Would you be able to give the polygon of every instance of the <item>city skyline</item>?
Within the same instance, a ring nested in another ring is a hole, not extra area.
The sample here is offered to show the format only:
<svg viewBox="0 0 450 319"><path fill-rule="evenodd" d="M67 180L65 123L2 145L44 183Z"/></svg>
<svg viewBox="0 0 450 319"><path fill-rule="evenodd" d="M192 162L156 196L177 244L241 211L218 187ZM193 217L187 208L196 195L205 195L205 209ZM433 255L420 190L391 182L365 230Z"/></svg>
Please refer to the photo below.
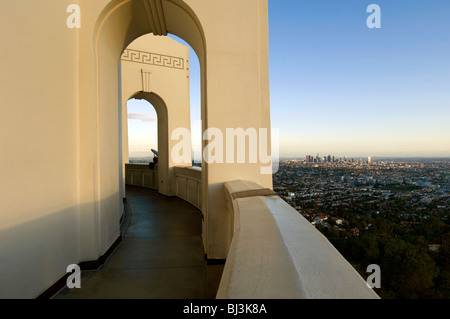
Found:
<svg viewBox="0 0 450 319"><path fill-rule="evenodd" d="M369 29L365 23L369 14L365 10L371 2L349 1L343 3L324 0L320 1L269 1L269 51L271 126L280 130L279 149L280 158L303 158L306 154L329 153L350 157L450 157L450 94L448 90L450 86L450 23L444 14L450 9L450 3L440 0L436 1L430 6L420 1L375 1L381 8L381 29ZM197 133L200 117L200 69L197 58L191 48L190 70L191 74L191 116L194 148L200 148L201 134ZM136 120L132 123L139 126L145 122ZM130 153L138 151L133 149L130 142Z"/></svg>

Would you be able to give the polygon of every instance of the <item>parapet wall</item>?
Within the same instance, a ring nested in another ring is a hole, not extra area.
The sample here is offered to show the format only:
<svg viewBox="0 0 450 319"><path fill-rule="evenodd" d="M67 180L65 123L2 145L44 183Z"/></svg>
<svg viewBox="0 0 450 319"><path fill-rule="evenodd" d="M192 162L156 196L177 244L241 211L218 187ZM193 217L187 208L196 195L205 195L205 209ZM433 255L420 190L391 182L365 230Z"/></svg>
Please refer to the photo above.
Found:
<svg viewBox="0 0 450 319"><path fill-rule="evenodd" d="M375 299L379 296L368 286L363 278L317 229L295 210L274 193L252 182L237 180L225 183L225 189L233 208L234 218L234 234L217 295L217 298L244 299L258 299L262 298L275 299L315 298L324 299Z"/></svg>

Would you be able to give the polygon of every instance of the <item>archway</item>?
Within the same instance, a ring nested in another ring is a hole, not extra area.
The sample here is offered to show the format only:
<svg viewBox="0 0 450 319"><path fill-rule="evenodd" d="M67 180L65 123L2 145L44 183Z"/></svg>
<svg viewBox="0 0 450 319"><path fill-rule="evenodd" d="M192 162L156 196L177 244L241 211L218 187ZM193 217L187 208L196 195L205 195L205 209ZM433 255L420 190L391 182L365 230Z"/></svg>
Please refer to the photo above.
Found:
<svg viewBox="0 0 450 319"><path fill-rule="evenodd" d="M118 67L122 53L131 42L143 35L150 33L157 35L165 35L169 32L183 39L190 44L198 56L201 72L202 130L207 126L206 107L206 58L204 33L194 12L182 1L175 0L163 1L117 0L111 2L101 13L96 25L94 43L96 63L97 115L97 120L99 128L97 142L96 157L97 167L95 177L95 213L99 221L97 238L101 250L106 250L111 242L117 237L118 229L117 225L123 209L122 197L121 177L117 169L121 164L118 155L121 151L119 142L121 133L116 123L122 122L119 115L122 97L120 95L120 71ZM145 92L139 92L131 97L147 99L155 108L159 108L158 117L158 134L161 138L168 137L169 132L163 129L167 114L164 102L153 93ZM207 167L204 166L202 172L202 207L207 207ZM167 163L169 158L168 149L160 148L160 163ZM158 179L164 178L164 171L170 179L169 168L159 166L162 173ZM164 183L161 189L166 194L170 194L169 183ZM205 215L205 224L209 220ZM206 242L203 247L208 247Z"/></svg>
<svg viewBox="0 0 450 319"><path fill-rule="evenodd" d="M249 1L231 0L226 2L214 1L199 2L195 0L113 0L104 7L97 5L99 15L95 14L96 21L91 38L94 50L89 51L91 43L87 43L87 36L81 36L80 45L82 70L91 70L89 75L82 74L80 82L80 122L81 149L87 153L81 155L81 189L83 201L90 205L81 221L83 231L91 238L83 237L80 251L92 251L96 255L107 250L120 234L118 224L122 203L119 184L119 174L115 173L119 164L118 125L119 75L118 64L122 52L133 40L147 33L158 35L174 34L189 43L198 56L201 70L201 119L202 133L208 128L216 128L224 133L229 128L241 128L266 129L265 142L270 153L270 112L268 70L268 10L266 1L253 0ZM261 168L272 164L260 159L255 163L205 163L203 158L201 175L202 189L202 206L205 228L205 249L209 259L223 259L227 257L230 241L231 210L224 195L224 182L237 179L250 180L268 188L272 187L272 174L261 173ZM96 135L92 137L82 129L86 127ZM202 150L209 143L203 139Z"/></svg>
<svg viewBox="0 0 450 319"><path fill-rule="evenodd" d="M138 92L129 99L143 99L150 103L155 109L157 116L157 125L158 147L158 175L157 188L159 193L164 194L168 194L169 190L171 175L169 171L169 138L168 115L167 106L160 96L155 93L143 92Z"/></svg>
<svg viewBox="0 0 450 319"><path fill-rule="evenodd" d="M126 163L143 163L145 164L152 163L155 156L151 151L153 149L158 151L157 114L155 108L147 101L132 98L126 101L126 112L124 111L127 117L126 121L127 125L126 129L128 133L123 139L124 140L123 149L123 161Z"/></svg>

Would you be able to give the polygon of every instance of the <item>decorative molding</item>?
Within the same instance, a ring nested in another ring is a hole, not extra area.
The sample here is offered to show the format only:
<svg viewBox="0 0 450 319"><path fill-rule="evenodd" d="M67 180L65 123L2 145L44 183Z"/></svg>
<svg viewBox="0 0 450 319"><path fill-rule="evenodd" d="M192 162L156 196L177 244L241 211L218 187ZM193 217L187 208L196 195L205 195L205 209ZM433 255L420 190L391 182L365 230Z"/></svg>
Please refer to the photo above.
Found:
<svg viewBox="0 0 450 319"><path fill-rule="evenodd" d="M163 36L167 35L167 31L164 13L162 2L161 0L143 0L143 2L148 21L154 35Z"/></svg>
<svg viewBox="0 0 450 319"><path fill-rule="evenodd" d="M164 55L136 50L130 49L126 49L121 57L122 61L132 62L157 66L173 68L178 69L184 69L184 58L179 57Z"/></svg>
<svg viewBox="0 0 450 319"><path fill-rule="evenodd" d="M142 91L145 92L152 92L151 89L151 77L152 73L148 70L141 69L142 79Z"/></svg>

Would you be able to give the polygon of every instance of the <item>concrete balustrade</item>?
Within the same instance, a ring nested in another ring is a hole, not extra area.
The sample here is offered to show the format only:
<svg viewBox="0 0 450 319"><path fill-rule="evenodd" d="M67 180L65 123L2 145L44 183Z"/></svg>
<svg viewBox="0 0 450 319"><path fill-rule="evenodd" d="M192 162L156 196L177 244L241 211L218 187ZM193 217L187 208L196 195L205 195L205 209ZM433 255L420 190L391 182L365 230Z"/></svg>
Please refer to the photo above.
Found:
<svg viewBox="0 0 450 319"><path fill-rule="evenodd" d="M202 177L202 173L201 168L195 167L175 167L176 191L176 196L180 197L201 210L202 202L202 189L201 185Z"/></svg>
<svg viewBox="0 0 450 319"><path fill-rule="evenodd" d="M282 298L286 299L301 298L312 298L373 299L379 298L362 277L320 232L299 213L269 189L264 188L254 182L237 180L224 183L226 195L229 201L229 206L232 211L232 225L234 233L217 295L219 299L235 299Z"/></svg>
<svg viewBox="0 0 450 319"><path fill-rule="evenodd" d="M150 168L148 164L133 164L125 163L125 178L126 184L131 185L144 187L154 189L158 189L158 164L155 165L154 168Z"/></svg>
<svg viewBox="0 0 450 319"><path fill-rule="evenodd" d="M201 210L202 198L202 187L201 189L202 173L201 168L197 167L183 167L174 167L175 185L175 196L179 197L183 199ZM154 189L158 189L158 163L153 168L149 168L149 164L131 164L127 163L125 166L125 178L126 184Z"/></svg>

